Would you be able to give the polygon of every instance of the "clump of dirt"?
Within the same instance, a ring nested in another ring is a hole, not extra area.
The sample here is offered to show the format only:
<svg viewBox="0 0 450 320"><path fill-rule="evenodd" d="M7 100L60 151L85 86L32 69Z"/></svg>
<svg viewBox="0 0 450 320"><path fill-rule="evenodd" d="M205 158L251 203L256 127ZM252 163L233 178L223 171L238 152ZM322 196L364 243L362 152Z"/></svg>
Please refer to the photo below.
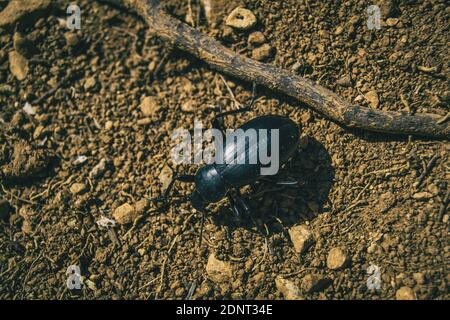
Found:
<svg viewBox="0 0 450 320"><path fill-rule="evenodd" d="M8 180L16 180L22 181L31 179L42 175L49 165L51 157L43 150L35 148L26 141L17 141L12 148L12 153L10 156L4 155L2 162L7 162L1 168L3 179Z"/></svg>
<svg viewBox="0 0 450 320"><path fill-rule="evenodd" d="M40 14L32 26L18 22L15 30L5 29L0 35L0 211L0 299L109 299L396 299L444 299L448 298L449 148L448 141L430 141L412 137L390 136L345 129L298 103L260 87L252 111L225 119L225 127L236 128L252 118L267 114L286 115L302 126L302 137L296 155L281 169L279 175L258 182L242 190L253 212L249 217L235 218L227 199L210 206L204 226L203 248L197 249L202 215L188 203L147 203L146 199L160 196L172 175L197 172L199 165L177 165L171 160L172 134L178 127L193 130L196 119L209 128L216 113L238 109L251 99L252 85L220 74L159 38L135 15L89 0L78 1L82 15L82 30L68 30L66 9L71 1L56 1L52 13ZM367 29L367 1L235 1L257 17L249 30L241 30L225 24L232 7L219 8L214 23L208 25L198 1L166 1L169 13L225 44L236 52L284 68L334 90L349 101L383 110L433 113L445 117L448 112L448 9L443 1L377 1L381 11L381 29ZM67 271L79 266L83 289L74 291L67 287ZM175 183L174 197L192 193L192 184ZM9 54L20 49L19 40L35 48L25 55ZM59 161L51 165L53 155Z"/></svg>

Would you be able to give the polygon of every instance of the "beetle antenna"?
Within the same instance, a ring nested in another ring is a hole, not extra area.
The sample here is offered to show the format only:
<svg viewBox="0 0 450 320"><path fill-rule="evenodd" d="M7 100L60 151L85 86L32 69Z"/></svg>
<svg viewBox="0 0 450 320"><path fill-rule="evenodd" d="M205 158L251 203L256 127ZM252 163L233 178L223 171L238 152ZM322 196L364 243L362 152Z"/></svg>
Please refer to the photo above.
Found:
<svg viewBox="0 0 450 320"><path fill-rule="evenodd" d="M188 202L190 199L190 195L186 195L188 196L176 197L172 197L170 198L166 196L155 197L153 198L148 198L149 201L156 202L163 202L164 204L168 204L168 200L174 200L170 202L173 205L177 205L179 204Z"/></svg>
<svg viewBox="0 0 450 320"><path fill-rule="evenodd" d="M200 235L199 240L198 247L200 250L201 246L203 237L203 228L205 220L205 211L202 211L201 223L200 228Z"/></svg>
<svg viewBox="0 0 450 320"><path fill-rule="evenodd" d="M253 82L252 91L252 97L250 103L244 108L246 109L250 109L248 110L252 109L254 103L256 99L256 82Z"/></svg>

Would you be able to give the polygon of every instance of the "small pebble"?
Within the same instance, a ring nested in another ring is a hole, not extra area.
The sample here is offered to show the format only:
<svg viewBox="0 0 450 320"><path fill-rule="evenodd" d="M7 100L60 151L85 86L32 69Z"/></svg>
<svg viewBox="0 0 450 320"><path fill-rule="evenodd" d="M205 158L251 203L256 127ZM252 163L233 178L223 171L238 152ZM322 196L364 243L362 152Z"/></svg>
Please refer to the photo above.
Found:
<svg viewBox="0 0 450 320"><path fill-rule="evenodd" d="M425 274L421 272L417 272L419 273L414 273L413 275L413 279L418 283L416 284L421 285L425 284L426 280L425 278Z"/></svg>
<svg viewBox="0 0 450 320"><path fill-rule="evenodd" d="M336 84L343 87L351 87L352 85L352 83L350 75L347 74L336 81Z"/></svg>
<svg viewBox="0 0 450 320"><path fill-rule="evenodd" d="M438 195L439 193L439 189L436 185L432 183L433 184L428 185L427 190L433 194L434 195Z"/></svg>
<svg viewBox="0 0 450 320"><path fill-rule="evenodd" d="M263 44L266 40L266 39L263 33L258 31L250 34L248 38L248 43L253 46L258 46Z"/></svg>
<svg viewBox="0 0 450 320"><path fill-rule="evenodd" d="M96 86L97 85L97 81L95 77L90 77L85 80L84 84L83 88L84 86L85 91L89 91L93 90Z"/></svg>
<svg viewBox="0 0 450 320"><path fill-rule="evenodd" d="M417 298L415 292L409 287L403 286L396 291L396 300L417 300Z"/></svg>
<svg viewBox="0 0 450 320"><path fill-rule="evenodd" d="M114 218L116 222L122 225L127 224L128 224L134 221L137 216L136 213L134 206L131 205L127 203L125 203L120 206L114 210L113 215Z"/></svg>
<svg viewBox="0 0 450 320"><path fill-rule="evenodd" d="M348 257L346 251L340 248L334 248L330 250L330 251L327 258L327 265L329 269L336 270L340 269L346 266L348 262Z"/></svg>
<svg viewBox="0 0 450 320"><path fill-rule="evenodd" d="M152 117L156 115L160 109L160 107L158 101L155 97L151 96L146 96L142 101L140 105L140 109L143 115L147 117Z"/></svg>
<svg viewBox="0 0 450 320"><path fill-rule="evenodd" d="M149 208L150 204L149 200L145 198L142 199L136 202L134 206L137 214L141 215L141 214L145 213L145 211Z"/></svg>
<svg viewBox="0 0 450 320"><path fill-rule="evenodd" d="M256 24L257 20L254 14L249 10L241 7L238 7L232 11L228 16L226 19L225 23L226 25L234 28L240 30L248 30L252 28Z"/></svg>
<svg viewBox="0 0 450 320"><path fill-rule="evenodd" d="M335 31L335 35L339 35L343 33L344 29L342 26L338 26Z"/></svg>
<svg viewBox="0 0 450 320"><path fill-rule="evenodd" d="M434 195L429 192L420 192L413 194L412 198L419 200L427 200L433 197L433 196Z"/></svg>
<svg viewBox="0 0 450 320"><path fill-rule="evenodd" d="M9 54L10 72L15 76L17 80L22 81L26 78L27 75L29 70L28 61L26 58L16 51L10 51Z"/></svg>
<svg viewBox="0 0 450 320"><path fill-rule="evenodd" d="M33 233L33 230L32 225L29 219L24 219L23 222L22 227L21 229L24 234L29 235Z"/></svg>
<svg viewBox="0 0 450 320"><path fill-rule="evenodd" d="M206 271L210 279L214 282L218 283L228 281L231 279L232 275L232 269L230 263L222 261L216 258L214 254L211 254L208 259L206 267Z"/></svg>
<svg viewBox="0 0 450 320"><path fill-rule="evenodd" d="M77 34L73 32L65 32L64 35L67 45L71 47L76 47L78 44L80 40Z"/></svg>
<svg viewBox="0 0 450 320"><path fill-rule="evenodd" d="M275 283L277 288L283 295L286 300L303 300L300 290L296 284L290 280L286 279L285 279L279 276L277 276L275 280Z"/></svg>
<svg viewBox="0 0 450 320"><path fill-rule="evenodd" d="M259 61L263 61L268 59L272 56L273 52L273 48L269 45L267 44L265 44L260 47L253 49L252 54L252 58Z"/></svg>
<svg viewBox="0 0 450 320"><path fill-rule="evenodd" d="M109 120L107 121L106 122L104 127L105 131L110 131L113 127L113 122Z"/></svg>
<svg viewBox="0 0 450 320"><path fill-rule="evenodd" d="M288 232L293 243L295 251L299 254L303 253L312 245L314 241L313 240L312 233L308 227L304 225L299 225L293 227L288 230Z"/></svg>
<svg viewBox="0 0 450 320"><path fill-rule="evenodd" d="M167 165L165 165L162 169L159 175L159 179L161 183L162 187L162 191L166 190L169 185L171 181L173 176L173 172L171 168Z"/></svg>
<svg viewBox="0 0 450 320"><path fill-rule="evenodd" d="M399 21L399 19L397 18L389 18L386 20L386 24L390 27L393 27L397 25Z"/></svg>
<svg viewBox="0 0 450 320"><path fill-rule="evenodd" d="M87 190L87 186L85 184L81 183L74 183L70 188L70 192L75 195L80 195L86 192Z"/></svg>
<svg viewBox="0 0 450 320"><path fill-rule="evenodd" d="M92 178L97 178L99 177L105 172L106 168L106 159L102 158L96 166L95 165L91 171L90 170L89 177Z"/></svg>
<svg viewBox="0 0 450 320"><path fill-rule="evenodd" d="M367 92L365 95L366 100L368 101L371 107L375 109L378 108L380 102L379 100L378 93L374 90Z"/></svg>
<svg viewBox="0 0 450 320"><path fill-rule="evenodd" d="M190 100L187 101L181 105L181 110L184 112L193 112L197 109L196 108L194 101Z"/></svg>

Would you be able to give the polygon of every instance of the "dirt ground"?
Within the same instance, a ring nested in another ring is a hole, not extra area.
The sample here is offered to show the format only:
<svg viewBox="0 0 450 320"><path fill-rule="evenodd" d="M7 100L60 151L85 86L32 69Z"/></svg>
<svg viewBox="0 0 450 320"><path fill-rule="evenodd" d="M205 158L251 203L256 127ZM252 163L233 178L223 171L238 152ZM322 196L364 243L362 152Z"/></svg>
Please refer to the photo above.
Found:
<svg viewBox="0 0 450 320"><path fill-rule="evenodd" d="M252 86L209 69L207 65L158 39L137 16L96 1L76 1L81 9L81 31L69 31L65 22L68 1L57 1L56 8L16 24L14 30L5 28L0 36L0 299L345 299L449 299L449 272L448 201L450 172L448 142L348 130L328 120L299 103L259 87L254 111L226 118L227 127L234 128L257 115L284 114L302 126L302 138L297 155L279 172L278 181L297 181L296 185L278 185L266 180L244 190L253 211L251 218L235 218L226 200L212 206L205 224L203 246L197 249L201 216L187 203L160 209L145 199L159 196L173 173L194 173L199 166L173 165L171 133L178 128L192 129L195 118L208 126L219 110L233 110L250 100ZM167 3L168 12L193 25L239 53L260 59L311 79L354 102L379 109L446 115L449 111L449 8L444 1L378 1L382 17L381 30L368 30L366 23L368 1L245 0L243 5L257 16L257 24L247 31L238 31L220 22L209 26L198 2L185 0ZM69 266L80 266L82 289L69 290L67 283ZM249 43L249 35L260 30L271 50L256 50L262 45ZM294 245L299 230L307 236L307 244L300 254ZM193 185L177 183L175 194L188 194ZM380 280L378 290L370 287L374 276ZM111 219L115 226L100 226L104 218ZM0 10L10 1L0 0Z"/></svg>

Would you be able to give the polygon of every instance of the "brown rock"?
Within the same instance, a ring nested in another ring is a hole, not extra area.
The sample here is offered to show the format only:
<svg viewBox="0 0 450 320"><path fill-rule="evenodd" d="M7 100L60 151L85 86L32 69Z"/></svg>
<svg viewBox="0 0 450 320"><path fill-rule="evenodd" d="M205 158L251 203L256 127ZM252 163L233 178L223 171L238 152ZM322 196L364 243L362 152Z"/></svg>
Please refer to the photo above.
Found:
<svg viewBox="0 0 450 320"><path fill-rule="evenodd" d="M93 168L89 173L89 177L94 179L100 177L105 171L107 162L105 158L102 158Z"/></svg>
<svg viewBox="0 0 450 320"><path fill-rule="evenodd" d="M96 88L97 84L97 79L94 77L90 77L85 80L84 84L83 88L84 86L85 91L91 91Z"/></svg>
<svg viewBox="0 0 450 320"><path fill-rule="evenodd" d="M396 300L417 300L417 298L415 292L409 287L403 286L396 291Z"/></svg>
<svg viewBox="0 0 450 320"><path fill-rule="evenodd" d="M378 93L374 90L367 92L365 95L366 100L368 101L371 107L375 109L378 108L379 104L379 100Z"/></svg>
<svg viewBox="0 0 450 320"><path fill-rule="evenodd" d="M439 191L439 187L432 183L431 184L427 186L427 190L433 194L434 196L438 195L440 190Z"/></svg>
<svg viewBox="0 0 450 320"><path fill-rule="evenodd" d="M302 290L307 293L312 293L321 291L328 287L331 283L330 279L324 277L310 274L308 274L302 279L301 286Z"/></svg>
<svg viewBox="0 0 450 320"><path fill-rule="evenodd" d="M69 47L75 47L79 44L80 40L77 34L69 31L69 32L64 33L64 35L66 42Z"/></svg>
<svg viewBox="0 0 450 320"><path fill-rule="evenodd" d="M189 100L185 102L181 105L181 110L184 112L194 112L196 109L195 101Z"/></svg>
<svg viewBox="0 0 450 320"><path fill-rule="evenodd" d="M221 282L229 281L231 279L232 275L232 270L231 265L227 262L222 261L217 259L214 254L211 254L208 259L206 267L206 271L209 277L212 281L220 283Z"/></svg>
<svg viewBox="0 0 450 320"><path fill-rule="evenodd" d="M159 112L160 108L158 101L155 97L150 96L146 96L142 101L140 105L140 109L144 116L148 117L152 117L156 115Z"/></svg>
<svg viewBox="0 0 450 320"><path fill-rule="evenodd" d="M70 188L70 192L75 195L80 195L86 192L87 190L87 186L85 184L81 183L74 183Z"/></svg>
<svg viewBox="0 0 450 320"><path fill-rule="evenodd" d="M300 254L305 252L313 243L314 242L311 231L310 231L308 227L304 225L300 225L292 227L288 230L291 240L293 243L295 251Z"/></svg>
<svg viewBox="0 0 450 320"><path fill-rule="evenodd" d="M252 58L259 61L263 61L269 59L272 55L274 50L273 49L270 45L266 44L265 44L260 47L253 49L252 54Z"/></svg>
<svg viewBox="0 0 450 320"><path fill-rule="evenodd" d="M108 249L100 247L100 248L97 249L94 258L94 260L100 263L105 263L107 260L109 256L109 254Z"/></svg>
<svg viewBox="0 0 450 320"><path fill-rule="evenodd" d="M15 76L17 80L21 81L25 79L29 70L28 61L26 58L16 51L10 51L9 54L10 72Z"/></svg>
<svg viewBox="0 0 450 320"><path fill-rule="evenodd" d="M397 18L389 18L386 20L386 24L390 27L393 27L397 25L399 21L399 19Z"/></svg>
<svg viewBox="0 0 450 320"><path fill-rule="evenodd" d="M127 203L125 203L120 206L114 210L113 215L114 218L116 222L123 225L123 224L127 224L132 222L136 219L137 215L135 208L131 205Z"/></svg>
<svg viewBox="0 0 450 320"><path fill-rule="evenodd" d="M111 131L109 130L113 129L114 123L112 121L108 120L108 122L107 120L104 127L105 131Z"/></svg>
<svg viewBox="0 0 450 320"><path fill-rule="evenodd" d="M413 274L413 278L417 283L418 285L422 285L426 283L426 278L424 273L420 272L416 273Z"/></svg>
<svg viewBox="0 0 450 320"><path fill-rule="evenodd" d="M142 199L136 202L134 206L135 208L136 213L139 215L143 214L149 208L150 204L149 200L145 198Z"/></svg>
<svg viewBox="0 0 450 320"><path fill-rule="evenodd" d="M45 133L45 127L42 125L38 125L35 129L33 133L33 139L37 140L38 139Z"/></svg>
<svg viewBox="0 0 450 320"><path fill-rule="evenodd" d="M171 168L167 165L165 165L162 169L159 175L159 179L161 183L163 192L165 190L166 190L169 185L171 181L173 176L173 172Z"/></svg>
<svg viewBox="0 0 450 320"><path fill-rule="evenodd" d="M313 118L311 113L307 111L308 112L306 112L301 115L301 119L302 123L307 123L311 122Z"/></svg>
<svg viewBox="0 0 450 320"><path fill-rule="evenodd" d="M239 30L248 30L250 29L256 24L257 20L254 14L249 10L242 7L237 7L230 13L225 22L227 26L229 26Z"/></svg>
<svg viewBox="0 0 450 320"><path fill-rule="evenodd" d="M283 294L284 298L288 300L303 300L303 298L301 295L300 290L297 285L293 282L289 280L283 278L279 276L277 276L275 280L275 283L278 290L279 291Z"/></svg>
<svg viewBox="0 0 450 320"><path fill-rule="evenodd" d="M429 192L427 192L423 191L425 192L420 192L413 194L412 198L419 200L427 200L432 198L433 196L433 194Z"/></svg>
<svg viewBox="0 0 450 320"><path fill-rule="evenodd" d="M335 270L343 268L348 264L348 257L346 251L340 248L332 248L329 253L327 259L327 265L329 269Z"/></svg>
<svg viewBox="0 0 450 320"><path fill-rule="evenodd" d="M248 43L253 46L258 46L263 44L266 40L266 39L263 33L258 31L250 34L248 38Z"/></svg>
<svg viewBox="0 0 450 320"><path fill-rule="evenodd" d="M49 166L50 158L46 152L42 149L38 149L25 141L20 141L15 144L12 159L8 164L2 167L4 178L11 180L26 180L32 177L41 176L44 172L44 170Z"/></svg>
<svg viewBox="0 0 450 320"><path fill-rule="evenodd" d="M143 126L148 125L152 123L152 119L147 117L145 118L144 118L137 120L137 124L141 126Z"/></svg>
<svg viewBox="0 0 450 320"><path fill-rule="evenodd" d="M338 26L335 31L335 35L339 35L343 33L344 29L342 26Z"/></svg>
<svg viewBox="0 0 450 320"><path fill-rule="evenodd" d="M32 234L33 230L31 223L29 219L24 219L22 226L22 232L27 235L28 235Z"/></svg>
<svg viewBox="0 0 450 320"><path fill-rule="evenodd" d="M352 81L350 75L347 74L336 81L336 84L343 87L351 87L352 85Z"/></svg>

